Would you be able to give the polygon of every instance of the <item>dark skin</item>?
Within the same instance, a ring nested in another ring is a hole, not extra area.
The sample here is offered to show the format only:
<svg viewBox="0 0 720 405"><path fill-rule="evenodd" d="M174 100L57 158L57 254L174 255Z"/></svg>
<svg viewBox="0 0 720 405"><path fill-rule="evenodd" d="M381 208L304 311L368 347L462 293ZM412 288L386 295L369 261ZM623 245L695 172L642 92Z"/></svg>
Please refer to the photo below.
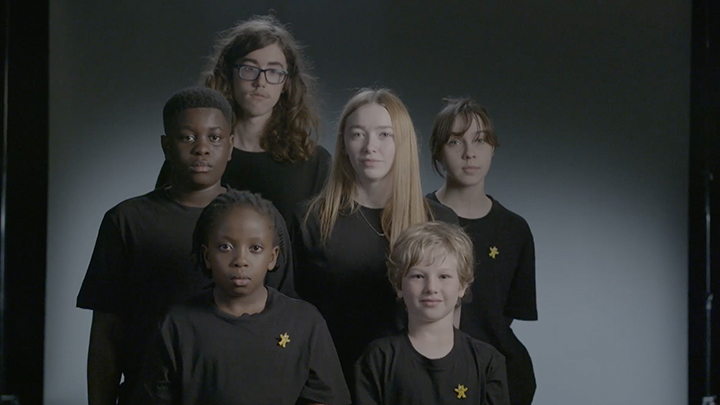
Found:
<svg viewBox="0 0 720 405"><path fill-rule="evenodd" d="M230 124L219 110L212 108L192 108L179 113L168 134L161 136L161 142L166 160L172 169L171 184L167 191L170 198L182 205L193 207L204 207L225 190L221 185L221 178L232 152L233 137L230 133ZM87 374L89 405L114 405L117 401L122 372L119 365L119 359L122 354L119 349L125 326L119 315L94 311L89 345Z"/></svg>

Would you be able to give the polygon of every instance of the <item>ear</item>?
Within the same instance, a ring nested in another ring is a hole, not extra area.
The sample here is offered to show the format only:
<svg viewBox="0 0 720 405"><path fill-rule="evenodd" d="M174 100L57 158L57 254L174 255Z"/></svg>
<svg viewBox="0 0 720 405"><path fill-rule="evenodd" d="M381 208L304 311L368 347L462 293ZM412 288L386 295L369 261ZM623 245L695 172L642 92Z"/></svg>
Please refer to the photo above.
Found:
<svg viewBox="0 0 720 405"><path fill-rule="evenodd" d="M161 147L165 156L166 160L167 158L170 140L168 136L164 134L160 136L161 142Z"/></svg>
<svg viewBox="0 0 720 405"><path fill-rule="evenodd" d="M210 262L208 256L208 249L206 245L202 245L201 248L202 250L202 254L204 262L206 269L210 269Z"/></svg>
<svg viewBox="0 0 720 405"><path fill-rule="evenodd" d="M400 300L404 299L403 298L403 294L402 290L398 290L396 291L397 297Z"/></svg>
<svg viewBox="0 0 720 405"><path fill-rule="evenodd" d="M276 264L279 253L280 250L278 246L275 246L272 250L272 259L270 263L269 262L267 271L273 271Z"/></svg>
<svg viewBox="0 0 720 405"><path fill-rule="evenodd" d="M227 161L230 161L232 158L232 153L234 149L234 140L235 138L233 133L231 133L229 137L230 148L229 150L228 157Z"/></svg>
<svg viewBox="0 0 720 405"><path fill-rule="evenodd" d="M458 296L460 300L461 299L465 296L467 288L467 286L462 286L461 285Z"/></svg>

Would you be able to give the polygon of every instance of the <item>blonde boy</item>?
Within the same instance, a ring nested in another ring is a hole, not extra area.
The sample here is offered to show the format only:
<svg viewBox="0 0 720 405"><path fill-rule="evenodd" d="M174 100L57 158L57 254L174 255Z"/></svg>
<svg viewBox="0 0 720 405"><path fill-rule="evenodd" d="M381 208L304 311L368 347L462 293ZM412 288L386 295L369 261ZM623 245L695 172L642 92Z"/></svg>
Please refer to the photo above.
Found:
<svg viewBox="0 0 720 405"><path fill-rule="evenodd" d="M470 337L453 327L453 313L473 280L473 248L469 238L459 226L437 222L428 222L409 227L400 234L387 260L388 276L398 296L406 305L408 316L408 329L401 334L377 340L370 344L355 366L353 388L353 404L454 404L458 403L479 404L509 404L504 357L491 346Z"/></svg>

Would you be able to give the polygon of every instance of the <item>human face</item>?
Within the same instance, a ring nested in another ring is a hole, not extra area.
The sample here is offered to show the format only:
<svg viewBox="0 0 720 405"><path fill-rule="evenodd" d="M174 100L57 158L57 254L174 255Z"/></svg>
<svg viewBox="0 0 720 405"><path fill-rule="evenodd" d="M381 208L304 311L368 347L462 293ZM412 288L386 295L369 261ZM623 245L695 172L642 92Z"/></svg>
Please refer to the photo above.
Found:
<svg viewBox="0 0 720 405"><path fill-rule="evenodd" d="M467 130L462 134L454 135L449 138L442 151L442 162L446 172L448 181L460 187L470 187L479 185L484 188L484 180L490 167L495 148L485 141L485 132L479 117L474 116ZM464 117L460 116L455 118L452 130L455 134L460 133L466 124Z"/></svg>
<svg viewBox="0 0 720 405"><path fill-rule="evenodd" d="M161 142L165 157L172 169L173 185L190 189L203 189L218 185L227 164L231 157L233 141L230 131L230 125L220 110L213 108L192 108L184 111L178 115L175 124L171 126L169 133L161 137Z"/></svg>
<svg viewBox="0 0 720 405"><path fill-rule="evenodd" d="M266 81L265 74L260 74L253 82L239 78L237 68L233 68L232 74L233 92L234 98L240 107L242 112L240 119L248 119L260 117L269 118L283 91L291 79L288 77L283 84L271 84ZM234 65L246 65L253 66L263 69L275 69L288 70L286 58L279 44L272 44L254 51L234 61Z"/></svg>
<svg viewBox="0 0 720 405"><path fill-rule="evenodd" d="M274 244L274 231L268 218L249 207L238 207L233 209L217 221L217 225L208 235L207 245L202 245L205 265L210 270L215 284L215 292L226 301L241 298L250 303L255 303L252 299L262 297L265 274L274 268L279 250Z"/></svg>
<svg viewBox="0 0 720 405"><path fill-rule="evenodd" d="M379 182L386 182L391 179L388 175L391 171L395 156L395 146L392 122L388 111L379 104L371 103L360 107L346 118L343 138L345 151L356 175L357 180L363 184L367 184Z"/></svg>
<svg viewBox="0 0 720 405"><path fill-rule="evenodd" d="M411 322L433 323L444 320L452 323L453 312L460 299L464 296L466 288L461 285L457 271L458 262L454 255L446 253L444 249L435 248L426 253L422 261L409 269L408 273L402 279L401 289L397 296L403 299L408 310L408 315Z"/></svg>

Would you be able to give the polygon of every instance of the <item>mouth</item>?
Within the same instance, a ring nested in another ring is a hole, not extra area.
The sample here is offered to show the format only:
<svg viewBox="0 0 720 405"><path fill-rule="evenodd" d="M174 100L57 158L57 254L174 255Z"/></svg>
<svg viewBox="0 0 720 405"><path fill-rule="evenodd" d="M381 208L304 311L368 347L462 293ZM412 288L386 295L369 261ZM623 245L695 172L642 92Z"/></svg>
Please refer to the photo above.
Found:
<svg viewBox="0 0 720 405"><path fill-rule="evenodd" d="M466 166L462 168L463 171L467 173L473 173L481 169L477 166Z"/></svg>
<svg viewBox="0 0 720 405"><path fill-rule="evenodd" d="M240 287L247 286L251 281L251 279L245 276L236 276L231 278L231 279L233 283L236 287Z"/></svg>
<svg viewBox="0 0 720 405"><path fill-rule="evenodd" d="M260 93L252 92L254 93L249 93L250 97L256 99L265 99L269 98L268 94Z"/></svg>
<svg viewBox="0 0 720 405"><path fill-rule="evenodd" d="M212 168L212 167L208 162L204 161L195 161L191 166L191 170L196 173L204 173L209 172Z"/></svg>
<svg viewBox="0 0 720 405"><path fill-rule="evenodd" d="M434 307L439 305L442 301L438 299L423 299L419 301L423 306L430 307Z"/></svg>
<svg viewBox="0 0 720 405"><path fill-rule="evenodd" d="M382 162L381 160L373 159L362 159L361 162L364 165L373 165L378 164Z"/></svg>

